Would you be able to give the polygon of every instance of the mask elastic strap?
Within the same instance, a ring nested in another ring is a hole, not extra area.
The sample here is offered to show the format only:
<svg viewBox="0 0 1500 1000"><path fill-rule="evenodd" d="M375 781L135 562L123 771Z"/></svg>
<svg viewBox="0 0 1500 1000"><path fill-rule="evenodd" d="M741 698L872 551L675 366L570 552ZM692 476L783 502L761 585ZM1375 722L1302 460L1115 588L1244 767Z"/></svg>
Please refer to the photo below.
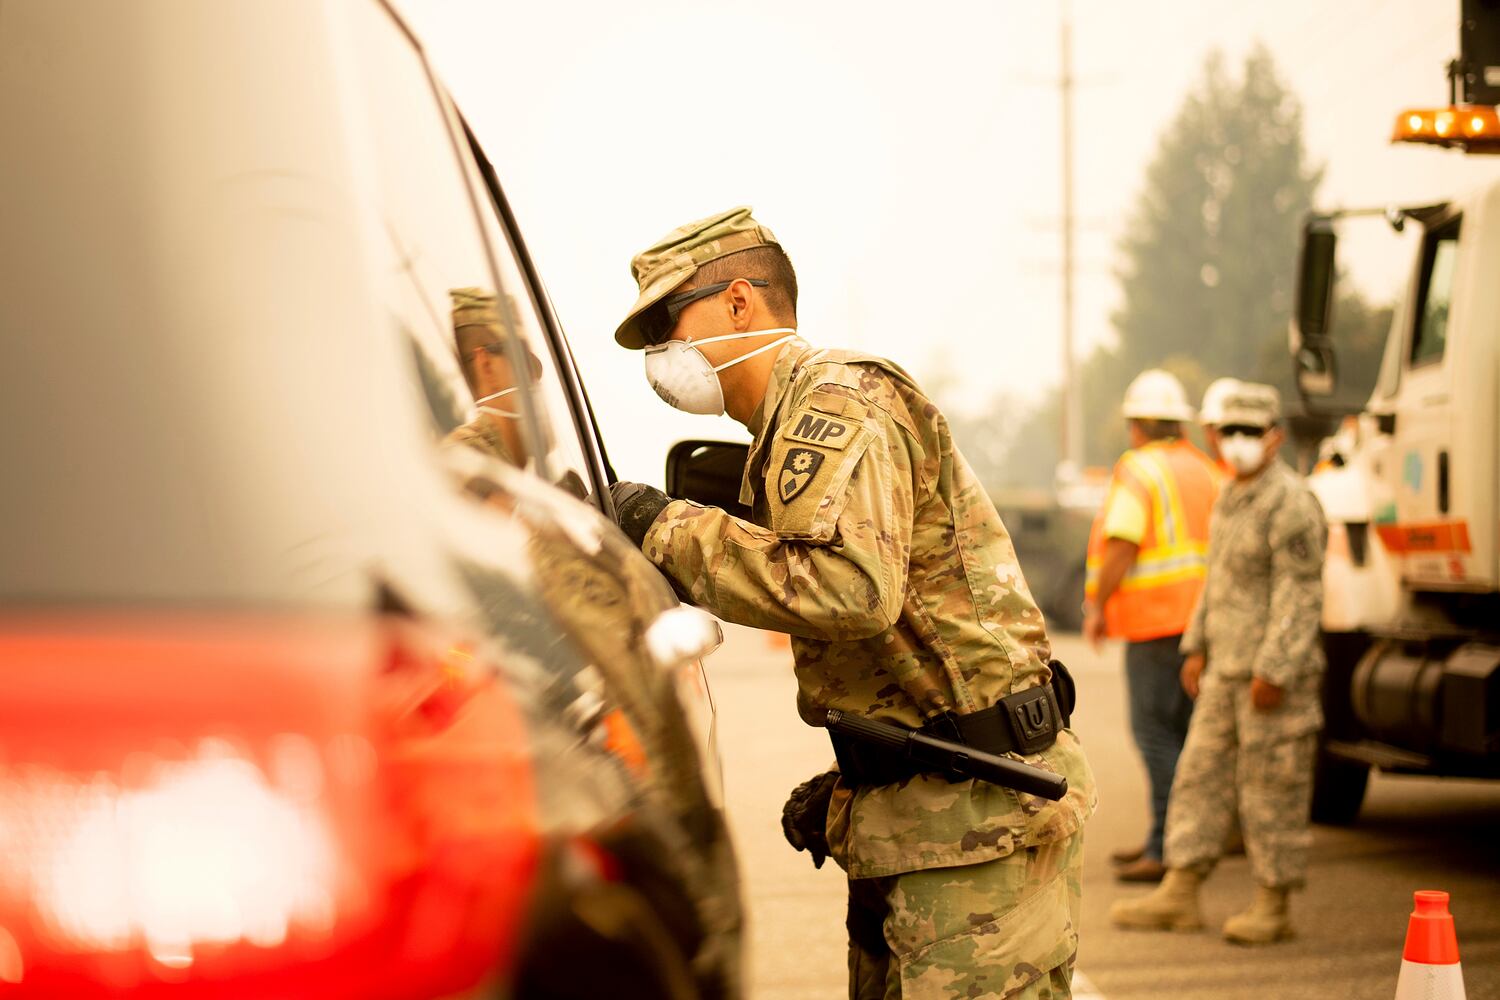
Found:
<svg viewBox="0 0 1500 1000"><path fill-rule="evenodd" d="M781 345L795 338L798 333L794 330L789 330L786 334L780 338L724 363L712 369L716 374L727 368ZM757 334L780 332L780 330L768 330L766 331L758 331ZM717 339L727 339L725 338L713 338Z"/></svg>
<svg viewBox="0 0 1500 1000"><path fill-rule="evenodd" d="M694 346L728 340L756 337L774 333L793 334L797 332L794 328L772 328L725 335L721 335L700 340L689 340L684 342Z"/></svg>
<svg viewBox="0 0 1500 1000"><path fill-rule="evenodd" d="M476 404L481 405L491 400L519 391L519 386L514 386L486 395L475 400Z"/></svg>
<svg viewBox="0 0 1500 1000"><path fill-rule="evenodd" d="M517 419L521 417L521 413L484 405L487 402L519 391L519 386L513 386L479 398L475 401L479 410L511 419Z"/></svg>

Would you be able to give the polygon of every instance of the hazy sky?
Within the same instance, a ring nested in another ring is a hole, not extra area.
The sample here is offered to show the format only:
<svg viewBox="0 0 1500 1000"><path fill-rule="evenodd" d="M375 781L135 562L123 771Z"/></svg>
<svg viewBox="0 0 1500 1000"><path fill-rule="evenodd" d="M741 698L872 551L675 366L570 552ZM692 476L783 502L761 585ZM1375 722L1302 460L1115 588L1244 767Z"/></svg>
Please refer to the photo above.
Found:
<svg viewBox="0 0 1500 1000"><path fill-rule="evenodd" d="M754 4L677 0L513 4L484 0L403 0L402 7L493 159L582 367L615 465L622 476L659 483L666 447L682 437L744 437L732 421L677 414L655 398L642 376L640 356L615 347L611 333L634 298L629 257L680 223L743 203L777 233L799 270L801 330L814 343L862 348L894 358L924 377L952 376L949 408L975 408L999 392L1031 401L1059 377L1060 253L1059 3L769 0ZM1072 6L1076 92L1077 334L1084 348L1110 336L1109 314L1119 300L1113 257L1158 138L1216 46L1235 70L1257 38L1270 48L1285 80L1304 102L1309 152L1326 167L1322 204L1376 204L1441 198L1500 175L1500 157L1478 162L1438 150L1389 146L1389 130L1401 106L1447 103L1443 65L1457 53L1457 0L1075 0ZM1372 256L1353 260L1364 286L1377 290L1398 281L1395 271Z"/></svg>

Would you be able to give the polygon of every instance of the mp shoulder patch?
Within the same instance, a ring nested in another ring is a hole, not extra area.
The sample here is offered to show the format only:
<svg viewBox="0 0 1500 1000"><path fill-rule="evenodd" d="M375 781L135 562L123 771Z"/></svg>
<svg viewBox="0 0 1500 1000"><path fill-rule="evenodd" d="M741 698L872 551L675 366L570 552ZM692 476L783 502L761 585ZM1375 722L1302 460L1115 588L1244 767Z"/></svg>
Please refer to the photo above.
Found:
<svg viewBox="0 0 1500 1000"><path fill-rule="evenodd" d="M814 479L826 456L822 452L809 448L790 448L785 455L778 476L778 496L781 504L787 504L804 492Z"/></svg>
<svg viewBox="0 0 1500 1000"><path fill-rule="evenodd" d="M852 441L859 426L859 422L839 416L833 416L808 407L794 412L786 424L782 436L786 439L816 446L823 449L842 450Z"/></svg>

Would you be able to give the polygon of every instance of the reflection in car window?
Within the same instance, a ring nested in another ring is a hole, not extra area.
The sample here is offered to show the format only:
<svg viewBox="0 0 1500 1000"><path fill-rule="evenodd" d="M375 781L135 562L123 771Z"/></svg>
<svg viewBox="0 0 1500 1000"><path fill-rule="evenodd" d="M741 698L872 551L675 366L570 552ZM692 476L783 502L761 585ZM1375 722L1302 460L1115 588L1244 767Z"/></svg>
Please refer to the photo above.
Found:
<svg viewBox="0 0 1500 1000"><path fill-rule="evenodd" d="M436 359L430 357L416 337L406 330L406 341L410 351L415 372L434 427L441 433L451 433L467 419L469 408L462 398L455 394L453 386Z"/></svg>
<svg viewBox="0 0 1500 1000"><path fill-rule="evenodd" d="M448 435L445 443L467 445L514 465L524 466L525 415L520 396L540 377L540 362L529 348L506 337L506 330L516 330L514 297L508 294L499 297L484 288L451 289L454 336L463 370L478 411L474 418ZM512 361L512 350L519 347L527 357L519 373Z"/></svg>
<svg viewBox="0 0 1500 1000"><path fill-rule="evenodd" d="M509 669L518 680L524 679L529 687L540 688L552 684L557 676L574 674L582 665L577 652L568 642L567 635L533 589L518 585L514 577L456 553L453 558L454 569L462 576L476 600L481 619L490 634L504 636L512 651L522 655L505 659L514 663Z"/></svg>
<svg viewBox="0 0 1500 1000"><path fill-rule="evenodd" d="M556 359L550 347L538 306L530 294L522 294L529 287L513 246L498 219L488 191L472 163L467 163L467 171L475 192L483 225L496 259L501 283L505 288L516 290L516 332L525 343L529 357L538 364L535 384L543 401L537 410L545 425L537 428L538 435L548 446L548 465L555 484L583 499L588 499L590 479L583 446L577 432L570 400L559 373Z"/></svg>
<svg viewBox="0 0 1500 1000"><path fill-rule="evenodd" d="M378 4L356 7L354 44L384 230L388 268L380 288L396 324L411 348L415 378L427 403L437 437L477 447L498 458L526 468L534 457L522 420L524 381L514 379L515 359L525 355L508 331L516 327L510 298L494 293L494 276L448 120L419 55L402 30Z"/></svg>
<svg viewBox="0 0 1500 1000"><path fill-rule="evenodd" d="M1455 225L1438 233L1428 246L1424 258L1424 270L1415 335L1412 347L1411 362L1414 366L1442 359L1445 349L1455 263L1457 255L1458 229Z"/></svg>

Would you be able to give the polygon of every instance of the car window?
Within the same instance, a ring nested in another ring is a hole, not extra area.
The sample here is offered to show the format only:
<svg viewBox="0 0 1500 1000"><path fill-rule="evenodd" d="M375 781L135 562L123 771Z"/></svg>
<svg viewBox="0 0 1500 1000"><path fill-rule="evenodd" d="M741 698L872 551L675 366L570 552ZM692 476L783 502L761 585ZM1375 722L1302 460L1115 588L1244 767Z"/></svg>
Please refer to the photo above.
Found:
<svg viewBox="0 0 1500 1000"><path fill-rule="evenodd" d="M1422 279L1419 293L1415 333L1412 345L1411 364L1415 366L1435 362L1442 358L1445 349L1454 274L1457 256L1459 225L1455 222L1432 232L1424 251Z"/></svg>
<svg viewBox="0 0 1500 1000"><path fill-rule="evenodd" d="M516 333L523 341L530 357L538 362L534 386L541 398L541 405L537 407L537 437L547 446L549 467L554 483L586 500L591 492L589 471L572 404L560 374L559 360L552 348L541 313L522 268L517 250L496 214L489 192L473 161L465 160L479 209L482 224L494 254L502 286L516 290Z"/></svg>
<svg viewBox="0 0 1500 1000"><path fill-rule="evenodd" d="M380 238L385 240L381 294L410 352L414 377L426 402L436 435L449 444L465 444L520 467L544 471L546 446L527 417L534 404L528 388L540 372L540 359L514 336L525 310L510 286L496 289L493 270L451 125L418 50L388 12L377 4L356 5L352 20L355 61L380 212Z"/></svg>

